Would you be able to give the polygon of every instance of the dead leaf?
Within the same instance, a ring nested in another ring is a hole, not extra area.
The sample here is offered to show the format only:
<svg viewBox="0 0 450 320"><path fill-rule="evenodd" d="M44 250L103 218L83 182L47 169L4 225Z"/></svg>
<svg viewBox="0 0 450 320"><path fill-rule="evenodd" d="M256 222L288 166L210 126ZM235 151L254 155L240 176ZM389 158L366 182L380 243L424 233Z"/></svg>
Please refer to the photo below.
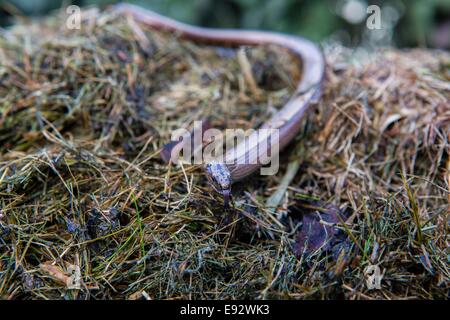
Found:
<svg viewBox="0 0 450 320"><path fill-rule="evenodd" d="M295 219L295 216L302 221L302 226L295 238L295 243L294 250L296 255L300 256L304 255L308 256L319 250L330 250L335 242L342 239L338 239L339 229L335 228L339 221L338 215L344 216L343 215L339 208L334 205L318 201L310 203L306 202L298 201L296 207L291 209L290 213Z"/></svg>
<svg viewBox="0 0 450 320"><path fill-rule="evenodd" d="M39 267L43 272L47 274L56 281L61 284L66 285L70 282L70 277L59 267L53 264L50 260L39 265Z"/></svg>

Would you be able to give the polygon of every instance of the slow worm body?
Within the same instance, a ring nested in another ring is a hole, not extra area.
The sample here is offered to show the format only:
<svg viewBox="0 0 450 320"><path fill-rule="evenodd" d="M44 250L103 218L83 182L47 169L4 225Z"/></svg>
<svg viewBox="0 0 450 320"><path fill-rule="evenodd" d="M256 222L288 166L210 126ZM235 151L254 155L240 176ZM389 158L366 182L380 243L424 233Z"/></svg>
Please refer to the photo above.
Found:
<svg viewBox="0 0 450 320"><path fill-rule="evenodd" d="M325 67L324 58L319 48L310 41L303 38L271 32L242 30L202 28L185 24L132 5L120 4L114 8L121 14L130 15L137 21L156 29L173 32L182 38L199 43L234 46L245 45L277 45L285 48L302 60L302 76L292 97L282 109L264 124L262 128L278 130L278 149L282 150L299 132L305 112L310 104L317 101L320 97ZM210 161L205 166L206 173L215 190L223 194L227 203L230 196L232 183L247 177L261 166L259 160L262 154L266 155L271 152L266 149L271 146L266 141L271 139L270 133L265 136L255 132L234 148L226 153L224 157Z"/></svg>

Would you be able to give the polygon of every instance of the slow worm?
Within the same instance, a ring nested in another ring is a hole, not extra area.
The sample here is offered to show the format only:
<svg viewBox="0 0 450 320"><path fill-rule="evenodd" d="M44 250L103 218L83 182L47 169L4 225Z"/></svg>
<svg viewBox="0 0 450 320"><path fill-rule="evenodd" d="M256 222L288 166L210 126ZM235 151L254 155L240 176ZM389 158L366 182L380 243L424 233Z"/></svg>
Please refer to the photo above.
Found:
<svg viewBox="0 0 450 320"><path fill-rule="evenodd" d="M129 15L136 21L156 29L173 32L180 37L198 43L233 46L246 45L277 45L285 48L302 60L302 76L293 95L283 108L264 124L262 128L278 129L278 149L282 150L299 132L302 120L308 107L319 99L324 76L325 64L323 55L319 48L310 41L300 37L271 32L259 31L224 29L215 29L205 28L188 25L135 6L127 4L120 4L115 6L115 10L120 14ZM233 149L228 151L224 157L214 159L205 164L206 174L214 189L223 195L227 204L231 194L231 184L248 176L261 167L260 157L269 153L271 134L262 135L255 131Z"/></svg>

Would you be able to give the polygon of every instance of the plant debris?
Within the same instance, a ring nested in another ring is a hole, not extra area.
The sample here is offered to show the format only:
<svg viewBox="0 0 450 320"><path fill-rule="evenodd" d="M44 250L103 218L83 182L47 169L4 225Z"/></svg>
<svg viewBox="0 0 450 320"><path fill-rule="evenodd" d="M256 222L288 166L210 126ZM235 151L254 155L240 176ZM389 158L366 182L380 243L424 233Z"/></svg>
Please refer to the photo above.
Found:
<svg viewBox="0 0 450 320"><path fill-rule="evenodd" d="M207 119L212 128L256 128L288 101L302 66L284 49L272 46L231 48L205 46L178 39L176 35L158 32L109 11L101 13L95 10L85 11L81 30L67 30L60 15L0 31L0 298L5 299L238 299L248 298L293 299L374 299L447 298L449 293L448 220L450 205L450 54L442 51L385 49L364 56L334 44L323 45L328 65L323 97L317 107L311 109L292 147L301 151L301 161L287 150L280 155L281 171L275 176L254 176L233 187L234 205L225 211L220 196L212 192L200 166L166 164L160 156L174 129L192 129L193 122ZM371 265L381 269L381 288L368 288L365 270ZM277 208L265 207L268 200L281 185L285 193L275 195ZM80 271L79 286L75 285L69 267ZM297 218L294 211L307 204L322 208L302 210ZM290 162L295 169L282 181ZM307 230L318 230L314 239Z"/></svg>

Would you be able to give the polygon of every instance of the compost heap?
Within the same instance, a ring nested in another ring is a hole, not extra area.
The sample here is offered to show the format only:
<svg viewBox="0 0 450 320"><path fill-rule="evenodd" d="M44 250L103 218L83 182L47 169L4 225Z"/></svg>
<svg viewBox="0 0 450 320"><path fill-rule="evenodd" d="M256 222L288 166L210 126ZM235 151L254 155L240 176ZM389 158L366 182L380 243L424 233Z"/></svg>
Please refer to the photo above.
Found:
<svg viewBox="0 0 450 320"><path fill-rule="evenodd" d="M233 187L233 205L224 209L222 196L213 192L199 165L167 165L159 155L176 128L191 128L193 121L207 119L214 128L256 128L287 102L301 73L301 66L286 50L273 46L228 48L205 46L177 39L176 35L154 31L129 18L90 10L78 31L65 28L65 16L54 16L39 22L18 24L0 33L0 297L4 299L54 299L269 298L273 299L328 298L368 299L373 298L446 298L449 290L448 237L450 146L450 55L444 52L421 50L382 50L366 55L336 45L323 44L328 67L321 102L310 110L299 135L281 155L279 174L272 176L255 175ZM367 284L367 269L376 266L382 276L379 288L371 290Z"/></svg>

